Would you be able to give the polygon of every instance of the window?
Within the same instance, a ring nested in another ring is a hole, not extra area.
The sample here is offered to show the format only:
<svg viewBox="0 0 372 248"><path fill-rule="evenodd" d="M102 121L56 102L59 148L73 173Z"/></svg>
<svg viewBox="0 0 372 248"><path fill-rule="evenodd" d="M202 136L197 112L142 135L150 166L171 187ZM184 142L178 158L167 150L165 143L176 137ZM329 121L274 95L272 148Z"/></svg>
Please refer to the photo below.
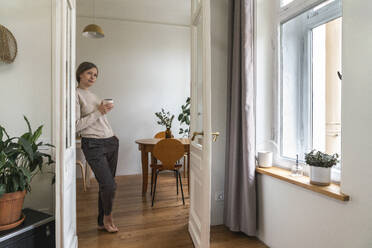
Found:
<svg viewBox="0 0 372 248"><path fill-rule="evenodd" d="M280 0L280 4L281 6L285 6L294 1L292 0Z"/></svg>
<svg viewBox="0 0 372 248"><path fill-rule="evenodd" d="M341 81L338 76L338 72L341 72L341 27L342 23L341 10L341 0L329 0L309 9L305 5L300 12L297 5L297 14L291 13L292 17L280 12L281 21L280 26L280 54L279 79L280 83L279 92L280 113L279 118L279 130L278 138L280 150L279 159L283 161L294 161L298 153L300 161L304 161L304 153L316 149L330 154L341 153ZM281 10L281 12L291 12L290 8ZM300 0L294 2L305 2Z"/></svg>

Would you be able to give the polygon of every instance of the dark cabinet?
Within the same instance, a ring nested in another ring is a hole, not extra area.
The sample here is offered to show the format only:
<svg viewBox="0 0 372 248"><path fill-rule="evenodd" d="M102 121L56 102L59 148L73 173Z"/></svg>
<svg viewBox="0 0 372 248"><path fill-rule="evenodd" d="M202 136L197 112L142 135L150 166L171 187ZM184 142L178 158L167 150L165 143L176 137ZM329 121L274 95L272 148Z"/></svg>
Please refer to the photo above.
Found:
<svg viewBox="0 0 372 248"><path fill-rule="evenodd" d="M19 226L13 229L5 231L0 231L0 248L55 248L55 221L54 217L48 214L38 211L30 209L24 209L23 212L26 217L24 222Z"/></svg>

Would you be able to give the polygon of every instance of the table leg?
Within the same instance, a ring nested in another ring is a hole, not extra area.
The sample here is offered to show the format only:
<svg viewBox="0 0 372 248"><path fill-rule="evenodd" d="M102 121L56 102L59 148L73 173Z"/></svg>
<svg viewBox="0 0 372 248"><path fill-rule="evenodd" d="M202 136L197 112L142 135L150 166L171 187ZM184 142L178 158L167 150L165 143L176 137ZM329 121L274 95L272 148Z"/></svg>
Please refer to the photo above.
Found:
<svg viewBox="0 0 372 248"><path fill-rule="evenodd" d="M143 181L142 189L142 193L144 196L147 192L148 180L148 153L143 150L141 150L142 169Z"/></svg>
<svg viewBox="0 0 372 248"><path fill-rule="evenodd" d="M187 171L188 187L188 191L190 194L190 152L188 152L187 155Z"/></svg>
<svg viewBox="0 0 372 248"><path fill-rule="evenodd" d="M187 155L185 154L183 158L183 173L184 173L183 177L186 178L186 173L187 167L186 169L187 164L186 163L186 159Z"/></svg>
<svg viewBox="0 0 372 248"><path fill-rule="evenodd" d="M151 158L152 164L157 164L157 158L156 160L155 156L153 156L152 152L151 154Z"/></svg>

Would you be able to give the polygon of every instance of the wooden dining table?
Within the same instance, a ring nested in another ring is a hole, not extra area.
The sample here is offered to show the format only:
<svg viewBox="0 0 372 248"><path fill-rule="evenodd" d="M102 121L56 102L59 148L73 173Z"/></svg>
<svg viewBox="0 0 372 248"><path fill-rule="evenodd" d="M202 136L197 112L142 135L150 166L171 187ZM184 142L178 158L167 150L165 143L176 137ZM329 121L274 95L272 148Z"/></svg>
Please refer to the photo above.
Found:
<svg viewBox="0 0 372 248"><path fill-rule="evenodd" d="M151 157L151 161L152 163L156 163L156 159L152 154L152 152L156 143L162 139L152 138L150 139L140 139L135 141L136 144L138 144L138 148L141 152L142 174L143 178L142 191L143 196L147 193L148 182L148 178L149 156L150 153ZM185 150L185 154L187 155L187 160L188 182L189 184L190 160L190 142L188 138L181 138L177 140L181 141L183 145Z"/></svg>

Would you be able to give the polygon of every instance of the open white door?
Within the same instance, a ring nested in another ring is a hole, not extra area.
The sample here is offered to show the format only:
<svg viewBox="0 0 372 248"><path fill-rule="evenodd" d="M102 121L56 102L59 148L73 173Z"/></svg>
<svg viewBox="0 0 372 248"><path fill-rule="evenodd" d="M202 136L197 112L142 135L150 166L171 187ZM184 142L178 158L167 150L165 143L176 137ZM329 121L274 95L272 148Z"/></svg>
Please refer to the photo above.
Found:
<svg viewBox="0 0 372 248"><path fill-rule="evenodd" d="M54 140L56 156L56 248L73 248L77 247L76 222L76 205L75 144L75 76L74 78L75 64L75 0L53 0L53 90L53 101L54 105L53 110L53 124Z"/></svg>
<svg viewBox="0 0 372 248"><path fill-rule="evenodd" d="M191 85L191 132L195 139L191 142L190 149L190 161L191 165L190 176L190 204L189 225L188 229L196 248L200 247L205 248L209 247L210 241L210 237L211 173L211 143L212 139L211 126L211 52L210 29L210 0L192 0L192 14L191 43L192 41L191 76L192 80Z"/></svg>

